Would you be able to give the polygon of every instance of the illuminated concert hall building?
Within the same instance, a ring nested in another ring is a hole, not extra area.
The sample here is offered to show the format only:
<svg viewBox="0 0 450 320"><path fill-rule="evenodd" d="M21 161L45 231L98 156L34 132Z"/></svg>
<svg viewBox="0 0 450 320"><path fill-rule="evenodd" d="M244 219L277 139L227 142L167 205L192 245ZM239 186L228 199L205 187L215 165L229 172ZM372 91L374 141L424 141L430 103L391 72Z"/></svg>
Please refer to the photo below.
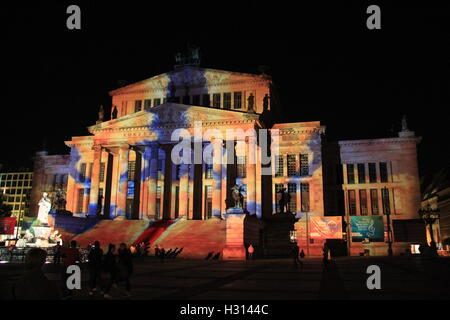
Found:
<svg viewBox="0 0 450 320"><path fill-rule="evenodd" d="M262 253L287 252L290 242L297 241L300 247L312 255L320 255L323 244L327 239L356 256L368 249L371 254L386 254L387 240L392 239L395 254L406 251L411 243L418 240L418 212L420 196L416 146L420 139L404 125L398 137L332 142L326 140L326 128L319 122L276 123L280 111L271 77L263 73L258 75L202 68L194 61L177 64L172 71L111 91L112 102L110 114L105 116L100 111L98 123L88 128L90 136L73 137L64 143L70 148L70 156L37 155L32 203L36 203L46 188L39 178L51 179L49 174L68 174L66 189L67 210L82 218L87 215L97 219L172 221L172 226L165 231L175 230L178 224L193 222L190 229L200 237L202 225L218 224L210 231L221 235L211 235L224 253L231 247L241 247L228 254L230 258L244 254L250 243ZM171 140L172 132L181 128L193 136L213 128L221 134L195 141L190 145L205 150L211 142L223 149L222 164L210 163L203 158L199 164L174 164L170 155L178 141ZM261 160L265 151L261 144L261 136L238 136L231 142L227 140L226 129L260 132L267 129L269 140L278 141L279 153L271 152L272 174L262 174L267 167ZM231 188L236 185L243 185L245 215L240 219L228 213ZM279 200L284 187L289 194L288 213L280 213ZM45 165L47 161L58 161L58 170L51 173L53 166ZM234 161L225 161L230 148L234 148ZM392 232L388 234L388 214ZM256 163L249 162L249 157L256 157ZM183 236L180 231L177 238L187 240ZM376 230L380 222L382 231ZM169 242L170 234L164 237Z"/></svg>

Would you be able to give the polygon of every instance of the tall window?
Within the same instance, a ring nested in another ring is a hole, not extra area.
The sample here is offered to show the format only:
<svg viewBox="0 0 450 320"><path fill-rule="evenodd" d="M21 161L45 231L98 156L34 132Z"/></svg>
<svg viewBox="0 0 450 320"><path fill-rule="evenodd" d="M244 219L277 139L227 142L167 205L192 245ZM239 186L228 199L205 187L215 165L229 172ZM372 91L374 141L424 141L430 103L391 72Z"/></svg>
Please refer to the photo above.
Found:
<svg viewBox="0 0 450 320"><path fill-rule="evenodd" d="M193 95L192 98L192 104L197 106L200 105L200 95Z"/></svg>
<svg viewBox="0 0 450 320"><path fill-rule="evenodd" d="M88 176L90 178L92 178L93 167L93 163L89 163L89 167Z"/></svg>
<svg viewBox="0 0 450 320"><path fill-rule="evenodd" d="M290 212L295 213L297 210L296 194L297 190L297 185L294 183L289 183L288 186L288 192L290 196L289 209Z"/></svg>
<svg viewBox="0 0 450 320"><path fill-rule="evenodd" d="M129 161L128 164L128 181L134 181L135 173L135 166L136 162L134 161Z"/></svg>
<svg viewBox="0 0 450 320"><path fill-rule="evenodd" d="M360 198L360 211L361 215L368 215L367 198L367 194L365 189L361 189L363 190L359 190Z"/></svg>
<svg viewBox="0 0 450 320"><path fill-rule="evenodd" d="M378 196L378 190L376 189L371 189L370 191L371 201L372 215L379 215L379 211Z"/></svg>
<svg viewBox="0 0 450 320"><path fill-rule="evenodd" d="M287 155L287 162L288 176L295 176L297 175L296 168L296 156L294 155Z"/></svg>
<svg viewBox="0 0 450 320"><path fill-rule="evenodd" d="M156 213L155 211L156 217L154 218L159 219L160 219L161 215L160 208L161 210L161 186L157 186L156 191Z"/></svg>
<svg viewBox="0 0 450 320"><path fill-rule="evenodd" d="M100 167L99 180L100 182L104 182L105 180L105 162L101 162Z"/></svg>
<svg viewBox="0 0 450 320"><path fill-rule="evenodd" d="M309 184L307 183L302 183L300 184L301 198L301 211L304 212L309 212L310 210L310 203Z"/></svg>
<svg viewBox="0 0 450 320"><path fill-rule="evenodd" d="M136 100L135 103L135 112L138 112L142 110L142 101L140 100Z"/></svg>
<svg viewBox="0 0 450 320"><path fill-rule="evenodd" d="M349 215L354 216L356 215L356 197L355 190L348 190L348 195L349 211Z"/></svg>
<svg viewBox="0 0 450 320"><path fill-rule="evenodd" d="M208 179L212 179L213 177L213 164L211 163L212 164L205 163L205 178Z"/></svg>
<svg viewBox="0 0 450 320"><path fill-rule="evenodd" d="M231 93L224 93L223 95L224 99L223 103L224 109L230 109L231 107Z"/></svg>
<svg viewBox="0 0 450 320"><path fill-rule="evenodd" d="M206 107L210 107L211 106L210 99L210 95L208 94L203 94L202 97L202 105Z"/></svg>
<svg viewBox="0 0 450 320"><path fill-rule="evenodd" d="M153 106L155 107L161 104L161 99L160 98L156 98L155 100L154 98L154 102Z"/></svg>
<svg viewBox="0 0 450 320"><path fill-rule="evenodd" d="M241 109L242 107L242 92L234 92L234 109Z"/></svg>
<svg viewBox="0 0 450 320"><path fill-rule="evenodd" d="M162 178L162 172L164 164L163 159L158 159L157 166L157 170L158 180L161 180Z"/></svg>
<svg viewBox="0 0 450 320"><path fill-rule="evenodd" d="M309 174L309 165L308 154L300 154L300 175L303 176L308 176Z"/></svg>
<svg viewBox="0 0 450 320"><path fill-rule="evenodd" d="M370 163L368 164L369 170L369 182L371 183L375 183L377 182L376 165L375 163Z"/></svg>
<svg viewBox="0 0 450 320"><path fill-rule="evenodd" d="M86 174L86 163L82 163L80 167L79 180L79 182L85 182Z"/></svg>
<svg viewBox="0 0 450 320"><path fill-rule="evenodd" d="M382 190L381 188L382 197L383 213L386 214L390 214L390 204L389 193L389 189L385 188L383 188Z"/></svg>
<svg viewBox="0 0 450 320"><path fill-rule="evenodd" d="M277 155L279 156L275 156L276 168L275 176L278 177L280 177L284 175L284 167L283 156L281 155Z"/></svg>
<svg viewBox="0 0 450 320"><path fill-rule="evenodd" d="M151 104L152 100L150 99L146 99L144 102L144 108L146 109L151 107Z"/></svg>
<svg viewBox="0 0 450 320"><path fill-rule="evenodd" d="M238 156L237 159L237 177L240 178L245 178L246 176L246 157L244 156Z"/></svg>
<svg viewBox="0 0 450 320"><path fill-rule="evenodd" d="M275 184L275 189L276 205L275 203L276 212L280 212L279 200L281 199L281 191L284 187L284 185L282 184Z"/></svg>
<svg viewBox="0 0 450 320"><path fill-rule="evenodd" d="M347 164L347 183L349 184L353 184L355 183L354 168L354 164Z"/></svg>
<svg viewBox="0 0 450 320"><path fill-rule="evenodd" d="M363 164L359 163L358 165L357 163L358 177L358 183L360 183L361 184L366 182L365 175L365 164Z"/></svg>
<svg viewBox="0 0 450 320"><path fill-rule="evenodd" d="M77 212L80 213L84 212L83 211L84 192L84 188L83 190L82 188L78 190L77 208Z"/></svg>
<svg viewBox="0 0 450 320"><path fill-rule="evenodd" d="M220 93L215 93L217 94L213 94L213 107L218 108L220 108L221 104L221 97Z"/></svg>
<svg viewBox="0 0 450 320"><path fill-rule="evenodd" d="M212 216L212 195L213 191L212 186L208 185L209 186L205 186L205 192L206 198L205 196L206 206L205 205L206 213L206 219L210 219Z"/></svg>
<svg viewBox="0 0 450 320"><path fill-rule="evenodd" d="M386 162L381 162L379 163L380 171L380 181L383 182L388 182L387 164Z"/></svg>

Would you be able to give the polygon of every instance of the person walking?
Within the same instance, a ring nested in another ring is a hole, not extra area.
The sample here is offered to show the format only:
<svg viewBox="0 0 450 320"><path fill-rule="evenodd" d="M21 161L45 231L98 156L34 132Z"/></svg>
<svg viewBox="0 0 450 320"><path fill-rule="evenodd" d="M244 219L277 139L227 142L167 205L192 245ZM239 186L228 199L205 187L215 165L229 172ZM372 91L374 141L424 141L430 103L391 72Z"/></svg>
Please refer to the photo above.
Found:
<svg viewBox="0 0 450 320"><path fill-rule="evenodd" d="M293 264L294 268L298 268L298 264L300 264L301 268L303 268L303 263L299 258L299 252L300 250L296 242L293 247L292 254L293 260Z"/></svg>
<svg viewBox="0 0 450 320"><path fill-rule="evenodd" d="M54 248L54 251L53 262L55 266L59 266L61 261L61 245L58 241Z"/></svg>
<svg viewBox="0 0 450 320"><path fill-rule="evenodd" d="M102 294L102 277L101 279L102 265L103 251L100 246L100 241L95 241L94 246L90 250L88 255L89 275L90 275L89 280L90 289L89 293L92 297L97 290L97 283L100 287L100 294Z"/></svg>
<svg viewBox="0 0 450 320"><path fill-rule="evenodd" d="M125 281L126 285L126 290L125 297L131 297L131 288L130 279L133 272L133 267L132 256L130 251L127 247L125 243L121 243L118 252L118 260L119 280L124 281Z"/></svg>
<svg viewBox="0 0 450 320"><path fill-rule="evenodd" d="M109 293L112 286L116 284L117 280L117 272L116 257L115 252L116 248L114 244L109 244L108 249L108 251L104 258L104 270L109 274L109 278L107 286L104 294L104 298L111 299L112 297Z"/></svg>
<svg viewBox="0 0 450 320"><path fill-rule="evenodd" d="M253 248L252 244L250 244L247 251L248 251L248 257L251 261L253 259L254 247Z"/></svg>

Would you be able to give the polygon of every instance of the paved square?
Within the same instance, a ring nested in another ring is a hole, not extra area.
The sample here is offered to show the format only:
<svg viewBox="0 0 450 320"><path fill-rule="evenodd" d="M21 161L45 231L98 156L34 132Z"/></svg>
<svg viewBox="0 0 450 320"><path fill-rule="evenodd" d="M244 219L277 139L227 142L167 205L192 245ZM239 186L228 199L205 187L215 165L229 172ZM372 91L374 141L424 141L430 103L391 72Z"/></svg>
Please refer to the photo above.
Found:
<svg viewBox="0 0 450 320"><path fill-rule="evenodd" d="M303 268L294 268L290 259L241 261L217 261L174 259L168 259L162 263L152 257L134 259L135 271L131 279L133 297L130 299L139 300L145 299L158 300L164 299L191 300L231 299L235 300L252 299L275 300L345 299L450 299L450 258L430 260L413 257L395 257L391 260L385 257L344 257L333 259L326 270L320 259L305 259ZM1 264L0 269L0 295L2 299L10 299L10 287L22 274L23 266L19 264ZM381 290L368 290L366 283L369 276L366 272L368 265L378 265L381 270ZM87 284L88 278L87 268L82 266L82 289L75 292L73 300L96 299L104 299L100 296L89 297ZM47 263L43 269L50 280L59 281L60 277L56 266ZM122 299L124 291L122 283L118 288L112 290L113 299Z"/></svg>

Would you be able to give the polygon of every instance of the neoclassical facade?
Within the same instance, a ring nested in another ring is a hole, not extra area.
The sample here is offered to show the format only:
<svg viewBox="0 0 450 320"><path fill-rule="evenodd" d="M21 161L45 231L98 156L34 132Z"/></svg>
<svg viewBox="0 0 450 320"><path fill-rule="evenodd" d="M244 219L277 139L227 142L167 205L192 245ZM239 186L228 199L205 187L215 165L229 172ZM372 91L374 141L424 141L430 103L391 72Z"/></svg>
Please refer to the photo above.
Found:
<svg viewBox="0 0 450 320"><path fill-rule="evenodd" d="M111 91L112 103L110 116L99 115L99 121L89 128L90 136L74 137L65 143L71 149L67 167L67 211L102 219L124 219L173 220L183 217L188 220L227 219L227 211L231 206L231 188L237 184L243 187L245 213L260 219L268 221L281 210L279 201L283 190L289 194L287 207L292 217L303 223L311 217L343 216L343 239L353 255L364 249L364 245L351 240L350 216L365 216L391 214L392 220L416 220L420 198L416 146L419 141L411 131L403 130L397 138L329 142L326 138L326 128L318 122L275 123L279 112L272 80L269 76L239 73L185 65L176 67L173 71ZM301 242L300 228L297 222L291 233L298 241L318 254L325 239ZM174 153L189 161L178 163L173 160ZM178 146L181 141L191 148L180 151ZM45 190L36 183L36 194ZM402 249L411 241L405 238ZM385 208L386 202L391 207L388 213ZM376 244L385 248L386 242Z"/></svg>

